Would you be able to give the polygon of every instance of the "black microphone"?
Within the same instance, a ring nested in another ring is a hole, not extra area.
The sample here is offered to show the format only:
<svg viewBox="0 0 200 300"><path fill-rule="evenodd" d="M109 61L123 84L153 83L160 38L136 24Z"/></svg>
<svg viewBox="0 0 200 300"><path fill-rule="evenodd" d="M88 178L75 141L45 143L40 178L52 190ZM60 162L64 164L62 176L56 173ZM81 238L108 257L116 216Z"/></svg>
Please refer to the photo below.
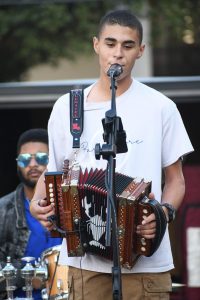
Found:
<svg viewBox="0 0 200 300"><path fill-rule="evenodd" d="M113 78L116 77L120 76L122 74L123 70L122 66L120 64L114 63L116 64L112 64L107 72L107 74L108 76Z"/></svg>

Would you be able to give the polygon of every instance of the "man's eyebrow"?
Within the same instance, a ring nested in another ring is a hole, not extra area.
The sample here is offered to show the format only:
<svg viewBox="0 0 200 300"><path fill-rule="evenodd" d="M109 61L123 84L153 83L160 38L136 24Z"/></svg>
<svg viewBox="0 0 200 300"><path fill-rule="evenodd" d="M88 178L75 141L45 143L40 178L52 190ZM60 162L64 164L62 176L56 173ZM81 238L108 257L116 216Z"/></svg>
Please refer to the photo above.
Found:
<svg viewBox="0 0 200 300"><path fill-rule="evenodd" d="M135 41L131 40L127 40L123 41L123 44L131 44L135 45L137 43ZM117 40L116 39L111 37L107 37L106 39L105 37L105 41L110 42L116 42Z"/></svg>
<svg viewBox="0 0 200 300"><path fill-rule="evenodd" d="M126 40L122 43L136 44L137 43L133 40Z"/></svg>
<svg viewBox="0 0 200 300"><path fill-rule="evenodd" d="M104 39L106 40L104 41L112 42L116 42L116 39L114 38L108 37Z"/></svg>

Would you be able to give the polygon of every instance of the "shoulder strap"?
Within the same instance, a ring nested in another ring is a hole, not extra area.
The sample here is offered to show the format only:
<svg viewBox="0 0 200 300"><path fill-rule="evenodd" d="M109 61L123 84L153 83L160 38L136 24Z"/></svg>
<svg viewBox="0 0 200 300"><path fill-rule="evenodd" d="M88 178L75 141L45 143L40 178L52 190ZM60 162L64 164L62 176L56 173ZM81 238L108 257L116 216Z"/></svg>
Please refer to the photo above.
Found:
<svg viewBox="0 0 200 300"><path fill-rule="evenodd" d="M83 89L76 89L70 91L70 131L73 137L73 148L80 148L80 139L83 129L83 121L84 101L84 96Z"/></svg>

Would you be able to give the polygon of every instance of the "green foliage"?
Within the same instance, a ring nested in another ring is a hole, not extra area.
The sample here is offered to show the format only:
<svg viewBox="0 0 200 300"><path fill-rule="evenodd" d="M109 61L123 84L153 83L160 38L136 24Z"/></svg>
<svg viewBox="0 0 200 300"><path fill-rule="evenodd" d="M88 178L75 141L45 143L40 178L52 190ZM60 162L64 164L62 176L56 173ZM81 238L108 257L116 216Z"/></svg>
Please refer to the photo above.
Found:
<svg viewBox="0 0 200 300"><path fill-rule="evenodd" d="M148 2L149 11L149 15L151 19L152 23L152 43L156 46L162 46L163 42L167 40L171 42L174 46L180 44L178 45L185 43L190 44L194 44L198 45L200 42L200 28L199 24L200 6L200 0L166 0L162 1L150 0Z"/></svg>
<svg viewBox="0 0 200 300"><path fill-rule="evenodd" d="M92 38L95 34L97 25L100 18L108 10L121 5L127 6L138 15L147 17L151 20L152 42L157 47L169 44L191 43L196 44L200 44L200 28L199 24L200 6L200 0L139 0L135 1L131 0L122 1L118 0L104 0L100 1L69 1L65 4L44 4L32 5L0 6L0 81L19 81L23 79L27 70L31 67L41 63L46 63L57 64L58 58L65 57L73 60L80 53L91 53Z"/></svg>
<svg viewBox="0 0 200 300"><path fill-rule="evenodd" d="M101 2L82 4L60 4L4 7L0 7L0 81L17 81L22 79L25 73L30 67L38 64L47 62L55 64L60 57L64 57L74 59L76 54L91 50L91 40L96 29L97 21L105 12L109 6L109 0L106 5Z"/></svg>

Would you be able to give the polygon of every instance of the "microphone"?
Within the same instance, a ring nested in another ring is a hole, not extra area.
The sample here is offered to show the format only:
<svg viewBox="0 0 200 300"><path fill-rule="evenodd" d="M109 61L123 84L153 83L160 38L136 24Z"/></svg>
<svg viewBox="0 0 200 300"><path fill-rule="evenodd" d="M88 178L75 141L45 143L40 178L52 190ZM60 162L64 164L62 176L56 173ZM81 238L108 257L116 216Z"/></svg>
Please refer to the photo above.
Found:
<svg viewBox="0 0 200 300"><path fill-rule="evenodd" d="M113 78L116 77L120 76L122 74L123 70L122 66L120 64L114 63L116 64L112 64L107 72L107 74L108 76Z"/></svg>

